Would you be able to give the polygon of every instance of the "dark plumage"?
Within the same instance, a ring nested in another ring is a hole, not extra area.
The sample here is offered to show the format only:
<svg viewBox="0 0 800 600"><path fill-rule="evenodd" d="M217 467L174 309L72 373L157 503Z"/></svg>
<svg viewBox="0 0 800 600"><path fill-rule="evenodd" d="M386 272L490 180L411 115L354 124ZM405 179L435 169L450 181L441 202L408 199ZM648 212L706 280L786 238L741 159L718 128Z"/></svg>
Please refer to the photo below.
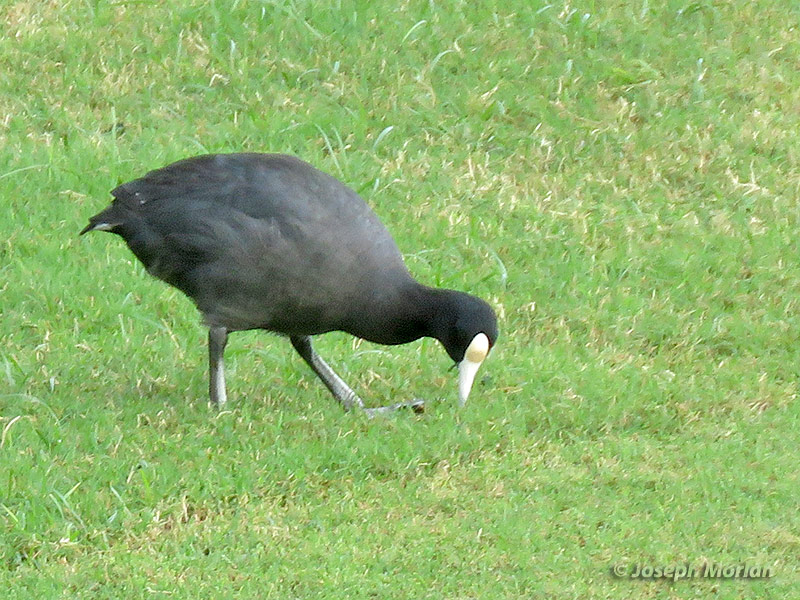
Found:
<svg viewBox="0 0 800 600"><path fill-rule="evenodd" d="M346 409L364 404L311 348L310 336L338 330L381 344L402 344L427 336L439 339L452 359L461 365L460 400L464 403L477 368L497 338L496 316L488 304L466 293L423 286L412 278L393 239L371 209L347 186L295 157L270 154L204 155L175 163L113 189L113 204L92 218L81 234L100 229L120 235L150 274L178 288L194 301L209 327L210 398L219 405L226 401L222 357L228 332L261 328L289 336L293 345Z"/></svg>

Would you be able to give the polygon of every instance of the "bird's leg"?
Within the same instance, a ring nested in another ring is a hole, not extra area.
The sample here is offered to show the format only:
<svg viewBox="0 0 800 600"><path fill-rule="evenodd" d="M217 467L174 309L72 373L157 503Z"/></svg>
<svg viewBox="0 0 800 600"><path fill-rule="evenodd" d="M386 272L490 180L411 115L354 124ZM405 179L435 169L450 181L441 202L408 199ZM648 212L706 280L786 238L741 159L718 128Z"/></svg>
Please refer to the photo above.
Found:
<svg viewBox="0 0 800 600"><path fill-rule="evenodd" d="M411 403L401 403L389 406L374 408L365 408L362 401L358 396L333 370L314 350L309 336L291 336L290 341L299 354L318 376L346 411L356 408L363 410L369 416L390 412L402 407L410 407L416 412L422 412L422 402L418 401Z"/></svg>
<svg viewBox="0 0 800 600"><path fill-rule="evenodd" d="M212 326L209 330L208 342L209 348L209 357L210 371L209 390L211 402L218 407L222 407L227 401L224 371L223 353L227 342L228 332L225 327L218 327Z"/></svg>
<svg viewBox="0 0 800 600"><path fill-rule="evenodd" d="M364 409L363 401L352 390L314 350L309 336L291 336L290 340L294 348L317 375L346 411L356 408Z"/></svg>

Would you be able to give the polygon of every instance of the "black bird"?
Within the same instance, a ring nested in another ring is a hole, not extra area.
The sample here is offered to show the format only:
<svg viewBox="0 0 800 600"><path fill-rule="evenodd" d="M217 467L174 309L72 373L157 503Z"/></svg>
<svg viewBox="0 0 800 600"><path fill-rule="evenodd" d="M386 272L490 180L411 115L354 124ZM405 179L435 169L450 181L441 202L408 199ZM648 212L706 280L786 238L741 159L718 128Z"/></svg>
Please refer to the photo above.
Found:
<svg viewBox="0 0 800 600"><path fill-rule="evenodd" d="M464 292L426 287L412 278L392 237L374 213L352 189L296 157L276 154L241 153L198 156L177 162L113 189L113 204L92 218L80 234L93 230L108 231L121 236L149 273L184 292L196 304L209 328L210 399L220 407L226 400L223 354L229 332L262 329L288 336L293 346L346 410L356 407L375 413L407 405L421 410L421 401L366 410L361 400L312 348L310 337L337 329L379 344L403 344L425 336L437 338L459 367L459 403L464 405L478 369L498 337L495 313L485 301Z"/></svg>

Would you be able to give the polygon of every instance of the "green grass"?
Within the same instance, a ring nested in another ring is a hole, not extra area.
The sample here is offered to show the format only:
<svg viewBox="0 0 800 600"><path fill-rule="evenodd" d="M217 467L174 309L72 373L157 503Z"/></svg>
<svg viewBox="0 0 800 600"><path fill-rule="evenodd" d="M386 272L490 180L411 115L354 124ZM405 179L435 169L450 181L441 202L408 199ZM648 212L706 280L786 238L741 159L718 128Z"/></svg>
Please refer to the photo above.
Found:
<svg viewBox="0 0 800 600"><path fill-rule="evenodd" d="M0 203L0 585L4 598L789 598L799 590L800 515L798 511L800 311L799 8L785 1L490 2L218 1L185 3L26 0L0 4ZM393 233L415 275L424 283L467 290L488 299L501 317L501 339L481 372L467 408L458 411L449 359L434 340L385 349L335 333L319 339L318 348L371 406L418 397L436 399L427 414L374 420L343 414L285 340L263 333L234 334L228 348L230 407L219 415L207 406L205 331L191 302L145 273L119 239L104 234L76 237L88 218L109 202L108 190L153 168L195 153L267 150L297 154L360 191ZM775 575L768 580L633 581L610 576L611 565L704 563L768 565Z"/></svg>

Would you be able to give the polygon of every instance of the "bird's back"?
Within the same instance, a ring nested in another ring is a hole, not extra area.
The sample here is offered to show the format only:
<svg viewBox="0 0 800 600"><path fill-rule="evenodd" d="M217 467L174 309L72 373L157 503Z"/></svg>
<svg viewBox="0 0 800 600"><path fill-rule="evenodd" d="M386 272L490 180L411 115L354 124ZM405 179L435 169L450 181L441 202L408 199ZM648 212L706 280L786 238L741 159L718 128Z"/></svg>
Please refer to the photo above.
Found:
<svg viewBox="0 0 800 600"><path fill-rule="evenodd" d="M210 322L233 330L263 328L290 334L314 334L341 328L356 303L363 302L365 293L374 293L376 283L398 284L410 279L394 241L373 212L356 193L331 176L292 156L263 154L205 155L180 161L113 189L114 204L91 219L89 228L104 229L120 234L150 273L187 293Z"/></svg>

